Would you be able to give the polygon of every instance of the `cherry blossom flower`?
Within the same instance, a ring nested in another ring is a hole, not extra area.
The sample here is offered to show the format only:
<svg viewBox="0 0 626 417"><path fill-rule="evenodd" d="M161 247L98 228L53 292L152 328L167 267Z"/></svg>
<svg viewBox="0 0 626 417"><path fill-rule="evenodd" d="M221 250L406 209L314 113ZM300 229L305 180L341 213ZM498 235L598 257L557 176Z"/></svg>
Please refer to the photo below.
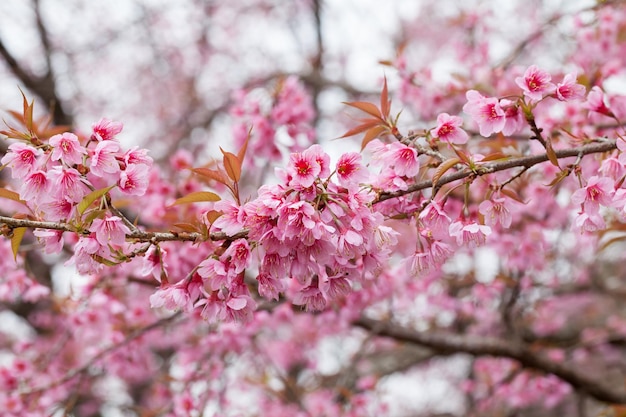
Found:
<svg viewBox="0 0 626 417"><path fill-rule="evenodd" d="M357 185L368 178L368 173L365 167L361 163L362 158L360 154L351 151L350 153L342 154L336 166L337 177L340 184L346 186L353 185Z"/></svg>
<svg viewBox="0 0 626 417"><path fill-rule="evenodd" d="M90 191L81 174L74 168L63 168L57 166L48 172L48 178L50 179L52 187L51 190L53 195L56 200L68 200L76 203L81 201L84 197Z"/></svg>
<svg viewBox="0 0 626 417"><path fill-rule="evenodd" d="M220 200L214 204L214 210L222 212L223 214L213 222L213 227L226 234L231 236L243 230L246 219L246 211L244 210L233 202L226 200Z"/></svg>
<svg viewBox="0 0 626 417"><path fill-rule="evenodd" d="M116 216L106 216L108 217L94 219L89 230L94 233L97 241L104 246L110 245L114 247L119 247L123 246L126 240L126 235L130 233L130 229L125 225L120 217Z"/></svg>
<svg viewBox="0 0 626 417"><path fill-rule="evenodd" d="M66 132L66 133L54 135L49 140L49 144L54 147L51 156L52 161L61 160L68 165L81 164L83 156L87 154L87 150L81 146L77 136L75 134Z"/></svg>
<svg viewBox="0 0 626 417"><path fill-rule="evenodd" d="M614 183L612 179L605 177L592 176L588 180L586 186L577 190L572 194L571 198L572 204L582 204L585 212L591 215L598 213L600 205L607 206L611 205L614 192Z"/></svg>
<svg viewBox="0 0 626 417"><path fill-rule="evenodd" d="M492 227L500 223L504 228L509 228L512 222L511 205L510 200L502 197L495 197L490 200L483 201L479 206L479 212L484 216L486 225Z"/></svg>
<svg viewBox="0 0 626 417"><path fill-rule="evenodd" d="M106 118L102 118L102 119L92 125L92 132L91 139L99 141L103 141L112 140L118 134L123 130L123 123L119 122L115 122L110 120Z"/></svg>
<svg viewBox="0 0 626 417"><path fill-rule="evenodd" d="M12 178L23 178L35 170L38 156L42 154L42 150L18 142L10 145L7 152L0 161L1 164L11 167L12 172L11 174Z"/></svg>
<svg viewBox="0 0 626 417"><path fill-rule="evenodd" d="M499 103L498 99L494 98L489 98L482 96L477 90L469 90L466 94L467 102L463 107L463 111L471 116L474 121L478 124L480 135L487 137L494 133L502 131L506 123L505 114Z"/></svg>
<svg viewBox="0 0 626 417"><path fill-rule="evenodd" d="M469 138L468 134L461 128L463 122L461 118L457 116L451 116L447 113L438 114L437 120L438 126L430 131L431 135L435 138L438 138L446 142L456 144L463 144L467 142Z"/></svg>
<svg viewBox="0 0 626 417"><path fill-rule="evenodd" d="M587 99L585 103L584 102L584 107L591 111L599 113L610 117L614 117L614 113L607 105L605 101L605 96L603 91L598 86L594 86L587 95Z"/></svg>
<svg viewBox="0 0 626 417"><path fill-rule="evenodd" d="M308 152L306 151L301 153L291 153L290 160L288 166L287 171L291 176L292 178L289 185L294 186L299 186L305 188L310 187L317 178L321 172L321 168L317 160L317 154L313 152Z"/></svg>
<svg viewBox="0 0 626 417"><path fill-rule="evenodd" d="M556 96L558 100L563 101L568 101L580 99L584 99L586 92L586 88L582 85L577 83L577 77L576 73L570 73L565 75L563 81L556 85Z"/></svg>
<svg viewBox="0 0 626 417"><path fill-rule="evenodd" d="M462 221L456 221L449 226L449 234L456 239L456 242L458 246L468 245L472 247L478 246L484 244L487 236L491 234L491 227L472 222L467 223Z"/></svg>
<svg viewBox="0 0 626 417"><path fill-rule="evenodd" d="M526 97L533 101L540 101L544 96L552 93L555 89L554 84L550 82L551 78L550 74L543 70L541 70L535 65L531 65L525 72L523 77L517 77L515 80L516 84L522 89Z"/></svg>
<svg viewBox="0 0 626 417"><path fill-rule="evenodd" d="M117 154L120 150L120 146L118 142L107 140L102 140L96 147L90 159L90 171L95 175L103 177L107 174L117 174L120 170L120 165L116 158Z"/></svg>
<svg viewBox="0 0 626 417"><path fill-rule="evenodd" d="M443 209L437 200L434 200L420 213L419 218L427 230L428 235L436 239L443 239L449 236L449 227L451 223L451 219Z"/></svg>
<svg viewBox="0 0 626 417"><path fill-rule="evenodd" d="M40 170L31 173L25 178L20 190L20 196L23 200L27 201L44 202L48 197L48 191L52 183L49 181L47 172Z"/></svg>
<svg viewBox="0 0 626 417"><path fill-rule="evenodd" d="M144 195L149 185L149 173L150 169L147 165L141 164L134 164L126 167L126 169L120 173L120 177L118 183L119 188L122 193L129 195L141 196Z"/></svg>

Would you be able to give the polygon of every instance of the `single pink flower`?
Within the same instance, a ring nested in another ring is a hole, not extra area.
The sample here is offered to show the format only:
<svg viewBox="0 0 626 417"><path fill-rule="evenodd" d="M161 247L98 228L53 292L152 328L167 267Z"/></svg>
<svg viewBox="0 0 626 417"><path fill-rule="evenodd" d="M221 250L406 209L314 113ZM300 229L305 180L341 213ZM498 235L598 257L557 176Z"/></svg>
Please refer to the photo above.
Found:
<svg viewBox="0 0 626 417"><path fill-rule="evenodd" d="M54 148L51 155L52 161L61 160L68 165L81 164L83 156L87 154L87 150L81 146L77 136L74 133L66 133L54 135L49 140L49 144Z"/></svg>
<svg viewBox="0 0 626 417"><path fill-rule="evenodd" d="M478 91L470 90L466 94L467 102L463 107L463 111L471 116L474 121L478 124L480 134L485 137L503 130L506 121L504 112L499 103L498 99L494 98L489 98L482 96Z"/></svg>
<svg viewBox="0 0 626 417"><path fill-rule="evenodd" d="M308 188L312 186L314 182L319 176L321 168L316 159L316 156L313 152L306 152L299 153L291 153L290 160L287 169L288 174L292 175L289 184L291 186L299 186L303 188Z"/></svg>
<svg viewBox="0 0 626 417"><path fill-rule="evenodd" d="M531 65L525 72L523 77L517 77L515 80L516 84L523 90L525 96L531 100L536 101L540 101L544 96L552 93L555 89L554 84L550 82L551 78L550 74L543 70L541 70L535 65Z"/></svg>
<svg viewBox="0 0 626 417"><path fill-rule="evenodd" d="M120 170L120 166L116 157L120 149L119 143L112 141L101 141L96 147L90 159L90 172L97 176L103 177L107 174L117 174Z"/></svg>
<svg viewBox="0 0 626 417"><path fill-rule="evenodd" d="M479 212L484 215L486 225L492 227L499 223L505 228L509 228L512 222L512 215L510 209L511 203L509 199L499 197L495 197L492 199L483 201L479 206Z"/></svg>
<svg viewBox="0 0 626 417"><path fill-rule="evenodd" d="M0 164L8 166L12 169L11 178L23 178L35 170L35 168L37 161L37 157L42 154L42 150L20 143L15 143L8 146L8 151L0 161Z"/></svg>
<svg viewBox="0 0 626 417"><path fill-rule="evenodd" d="M368 176L367 170L361 163L362 158L361 155L355 152L349 152L351 153L342 154L337 162L336 169L338 179L340 184L345 186L350 185L358 185L361 181L365 181Z"/></svg>
<svg viewBox="0 0 626 417"><path fill-rule="evenodd" d="M492 232L490 227L473 222L467 223L460 221L456 221L449 226L449 234L456 239L456 241L459 246L466 245L473 247L484 244L487 236Z"/></svg>
<svg viewBox="0 0 626 417"><path fill-rule="evenodd" d="M438 114L437 121L438 124L436 128L431 130L430 132L433 137L438 138L446 142L456 144L463 144L467 142L469 138L468 134L461 128L463 121L459 116L451 116L447 113Z"/></svg>
<svg viewBox="0 0 626 417"><path fill-rule="evenodd" d="M388 163L393 166L393 171L399 176L414 177L419 171L420 165L416 149L407 146L399 142L394 142L389 145L385 154L386 158L385 158Z"/></svg>
<svg viewBox="0 0 626 417"><path fill-rule="evenodd" d="M145 194L149 184L149 173L150 169L147 165L141 164L134 164L126 167L126 169L120 173L120 177L118 183L119 189L123 194L141 196Z"/></svg>
<svg viewBox="0 0 626 417"><path fill-rule="evenodd" d="M615 193L614 182L611 178L603 177L593 176L589 178L586 186L574 192L571 197L572 204L583 204L583 211L591 215L599 213L599 209L600 205L605 206L611 206L613 197Z"/></svg>
<svg viewBox="0 0 626 417"><path fill-rule="evenodd" d="M594 86L587 95L587 99L583 106L591 111L599 113L610 117L614 117L614 113L609 108L606 103L604 93L598 86Z"/></svg>
<svg viewBox="0 0 626 417"><path fill-rule="evenodd" d="M582 85L577 83L577 77L575 73L570 73L565 75L563 81L557 84L556 89L556 96L558 100L563 101L567 101L579 99L583 99L586 93L586 88Z"/></svg>
<svg viewBox="0 0 626 417"><path fill-rule="evenodd" d="M126 236L131 230L125 225L120 217L116 216L109 216L102 219L97 218L93 221L89 230L94 233L97 241L103 246L111 245L114 247L119 247L125 244Z"/></svg>
<svg viewBox="0 0 626 417"><path fill-rule="evenodd" d="M97 122L92 125L92 132L91 139L99 141L102 141L114 139L115 136L121 132L123 128L123 124L120 122L114 122L106 118L102 118L101 120Z"/></svg>
<svg viewBox="0 0 626 417"><path fill-rule="evenodd" d="M48 191L50 187L50 182L46 172L41 170L33 172L27 176L22 185L20 191L20 195L21 199L28 201L35 200L33 201L41 202L48 198Z"/></svg>
<svg viewBox="0 0 626 417"><path fill-rule="evenodd" d="M90 190L86 184L85 184L81 175L75 168L68 168L64 169L58 166L49 171L49 178L53 186L51 189L52 193L57 200L67 199L76 203L80 202Z"/></svg>

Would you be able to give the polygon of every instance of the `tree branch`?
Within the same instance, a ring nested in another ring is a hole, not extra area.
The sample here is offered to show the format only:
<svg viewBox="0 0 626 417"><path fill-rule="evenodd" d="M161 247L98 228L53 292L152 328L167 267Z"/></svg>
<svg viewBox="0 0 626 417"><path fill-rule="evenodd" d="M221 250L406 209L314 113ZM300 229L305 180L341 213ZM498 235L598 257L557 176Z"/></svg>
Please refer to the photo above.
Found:
<svg viewBox="0 0 626 417"><path fill-rule="evenodd" d="M524 167L529 168L535 165L545 162L549 160L546 153L540 154L513 158L495 162L479 164L477 170L466 169L442 176L435 184L439 187L448 183L473 176L481 176L517 167ZM582 156L590 154L607 152L617 149L615 140L607 140L602 142L589 144L573 148L559 150L555 150L556 158L561 159L571 157ZM408 187L407 189L389 193L385 192L381 193L375 201L375 203L413 193L417 191L430 188L434 185L432 179L419 182Z"/></svg>
<svg viewBox="0 0 626 417"><path fill-rule="evenodd" d="M524 367L541 371L553 375L570 384L573 388L586 394L600 401L616 404L626 404L626 391L617 387L609 386L602 381L593 378L564 364L555 362L532 350L524 345L512 343L504 340L482 336L461 335L435 332L420 332L398 325L379 321L363 317L354 322L355 325L382 336L389 337L398 341L411 343L431 348L443 354L465 353L477 356L491 356L509 358L517 361Z"/></svg>

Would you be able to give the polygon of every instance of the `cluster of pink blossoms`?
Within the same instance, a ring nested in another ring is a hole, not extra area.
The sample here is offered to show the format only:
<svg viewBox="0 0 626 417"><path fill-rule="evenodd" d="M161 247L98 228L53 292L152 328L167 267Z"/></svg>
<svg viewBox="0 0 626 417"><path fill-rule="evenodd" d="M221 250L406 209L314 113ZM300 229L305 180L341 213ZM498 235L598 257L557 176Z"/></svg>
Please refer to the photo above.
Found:
<svg viewBox="0 0 626 417"><path fill-rule="evenodd" d="M307 310L321 310L332 300L347 294L352 288L364 279L371 279L389 255L391 247L395 244L395 232L383 224L384 216L373 211L370 204L375 195L359 186L361 180L366 179L366 170L358 153L343 154L331 173L330 156L323 152L318 144L302 152L292 154L286 170L279 172L281 183L260 188L258 198L240 206L228 201L219 201L214 208L225 213L213 223L213 229L231 235L247 228L249 237L231 242L222 253L216 253L200 263L195 275L174 285L164 285L151 298L152 305L189 310L202 307L201 315L209 320L222 319L250 320L256 307L244 278L246 269L254 270L259 295L276 301L283 292L297 305L302 305ZM259 260L253 267L252 260Z"/></svg>
<svg viewBox="0 0 626 417"><path fill-rule="evenodd" d="M240 147L245 141L251 130L254 140L250 141L248 153L255 158L272 161L278 161L282 159L281 148L277 145L282 143L286 148L293 152L300 151L311 144L314 134L311 124L315 116L315 111L309 95L296 77L288 77L279 83L274 97L263 100L257 95L244 91L239 91L235 97L236 104L230 109L230 114L238 121L234 124L233 133L236 144Z"/></svg>
<svg viewBox="0 0 626 417"><path fill-rule="evenodd" d="M73 224L82 224L82 214L76 209L87 195L95 190L109 187L125 196L141 196L146 192L152 160L147 154L147 150L134 148L124 151L116 136L122 129L122 124L103 119L93 125L90 137L82 142L73 132L54 135L45 143L28 143L18 142L9 146L9 150L0 162L11 169L12 177L21 181L20 198L24 201L34 218L48 221L61 221ZM94 272L101 266L96 257L109 258L112 251L121 249L125 242L125 235L130 231L120 217L107 214L100 218L95 218L88 227L89 234L84 234L78 239L74 259L80 273ZM35 235L42 239L49 254L61 251L63 243L62 232L55 230L36 230Z"/></svg>

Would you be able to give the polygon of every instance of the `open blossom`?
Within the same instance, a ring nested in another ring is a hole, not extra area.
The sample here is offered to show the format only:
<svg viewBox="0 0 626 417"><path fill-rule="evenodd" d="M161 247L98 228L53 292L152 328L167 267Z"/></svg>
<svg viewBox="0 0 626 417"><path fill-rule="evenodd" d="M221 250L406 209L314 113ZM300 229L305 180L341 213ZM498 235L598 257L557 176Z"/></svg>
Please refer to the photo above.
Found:
<svg viewBox="0 0 626 417"><path fill-rule="evenodd" d="M321 167L317 160L317 154L309 150L299 153L291 153L290 160L288 166L287 171L291 176L292 178L289 185L294 186L300 186L304 188L310 187L319 176L321 172Z"/></svg>
<svg viewBox="0 0 626 417"><path fill-rule="evenodd" d="M337 163L336 168L337 176L340 184L343 185L358 184L367 179L368 173L365 167L361 163L362 158L361 155L355 152L349 152L351 153L342 154Z"/></svg>
<svg viewBox="0 0 626 417"><path fill-rule="evenodd" d="M34 170L37 162L37 158L42 152L41 150L21 143L14 143L9 146L7 152L0 161L1 164L9 166L13 170L11 174L12 178L23 178Z"/></svg>
<svg viewBox="0 0 626 417"><path fill-rule="evenodd" d="M501 108L503 109L505 117L505 123L502 129L502 133L507 136L511 135L517 132L525 126L526 122L522 112L519 108L516 102L506 99L501 99L499 102Z"/></svg>
<svg viewBox="0 0 626 417"><path fill-rule="evenodd" d="M474 121L478 124L480 134L486 137L494 133L502 131L505 125L505 114L497 98L489 98L482 96L477 90L469 90L466 94L467 102L463 107L463 111L471 116Z"/></svg>
<svg viewBox="0 0 626 417"><path fill-rule="evenodd" d="M606 103L604 93L598 86L594 86L590 91L587 96L587 100L583 106L591 111L599 113L610 117L614 116L613 112L609 108Z"/></svg>
<svg viewBox="0 0 626 417"><path fill-rule="evenodd" d="M486 226L493 226L499 223L505 228L509 228L512 222L512 215L510 209L511 201L502 197L495 197L492 199L483 201L479 206L479 212L484 215Z"/></svg>
<svg viewBox="0 0 626 417"><path fill-rule="evenodd" d="M106 173L111 174L117 174L120 170L120 165L116 158L117 154L120 150L120 144L114 141L101 141L96 147L90 159L90 169L92 173L98 176L103 177Z"/></svg>
<svg viewBox="0 0 626 417"><path fill-rule="evenodd" d="M484 244L488 235L492 233L490 227L473 222L467 223L460 221L456 221L449 226L449 234L456 239L456 241L459 246L466 245L473 247Z"/></svg>
<svg viewBox="0 0 626 417"><path fill-rule="evenodd" d="M141 196L145 194L149 184L149 175L150 167L143 164L134 164L126 167L126 169L120 173L120 177L118 183L119 189L123 194Z"/></svg>
<svg viewBox="0 0 626 417"><path fill-rule="evenodd" d="M577 83L577 77L575 73L570 73L565 75L563 81L557 84L555 93L558 100L565 101L580 99L583 99L586 93L586 88L582 85Z"/></svg>
<svg viewBox="0 0 626 417"><path fill-rule="evenodd" d="M552 93L555 89L554 84L550 82L551 78L550 74L543 70L541 70L535 65L531 65L525 72L523 77L517 77L515 80L516 84L522 89L525 96L531 100L536 101L540 101L544 96Z"/></svg>
<svg viewBox="0 0 626 417"><path fill-rule="evenodd" d="M417 151L413 148L405 145L399 142L394 142L389 145L386 153L385 154L386 159L393 167L393 171L400 176L412 177L418 174L420 166Z"/></svg>
<svg viewBox="0 0 626 417"><path fill-rule="evenodd" d="M22 185L19 193L21 198L26 201L34 200L38 202L44 201L47 197L50 186L50 182L46 172L41 170L33 172L27 176Z"/></svg>
<svg viewBox="0 0 626 417"><path fill-rule="evenodd" d="M75 134L66 132L66 133L54 135L49 140L49 144L54 148L51 155L52 161L61 160L68 165L80 164L82 161L83 155L87 154L86 149L80 145L78 138Z"/></svg>
<svg viewBox="0 0 626 417"><path fill-rule="evenodd" d="M612 179L605 177L592 176L588 181L586 186L576 191L572 195L571 200L573 204L582 204L585 212L589 214L598 214L600 205L606 206L610 206L612 202L612 198L615 192L614 187L614 182Z"/></svg>
<svg viewBox="0 0 626 417"><path fill-rule="evenodd" d="M57 166L49 172L49 178L53 186L51 189L53 196L58 200L66 199L76 203L81 201L85 195L89 193L89 188L83 181L81 174L75 168L68 168L64 169Z"/></svg>
<svg viewBox="0 0 626 417"><path fill-rule="evenodd" d="M457 116L451 116L447 113L438 114L437 120L438 126L430 132L433 137L438 138L446 142L456 144L463 144L467 142L469 138L468 134L461 128L463 122L461 118Z"/></svg>
<svg viewBox="0 0 626 417"><path fill-rule="evenodd" d="M111 245L115 247L122 246L125 242L126 234L130 233L130 229L125 225L120 217L116 216L109 216L102 219L98 218L93 221L89 230L95 234L95 238L100 245L104 246Z"/></svg>
<svg viewBox="0 0 626 417"><path fill-rule="evenodd" d="M106 118L102 118L101 120L97 122L92 125L92 132L91 138L100 141L111 140L118 134L122 131L124 125L120 122L114 122Z"/></svg>

